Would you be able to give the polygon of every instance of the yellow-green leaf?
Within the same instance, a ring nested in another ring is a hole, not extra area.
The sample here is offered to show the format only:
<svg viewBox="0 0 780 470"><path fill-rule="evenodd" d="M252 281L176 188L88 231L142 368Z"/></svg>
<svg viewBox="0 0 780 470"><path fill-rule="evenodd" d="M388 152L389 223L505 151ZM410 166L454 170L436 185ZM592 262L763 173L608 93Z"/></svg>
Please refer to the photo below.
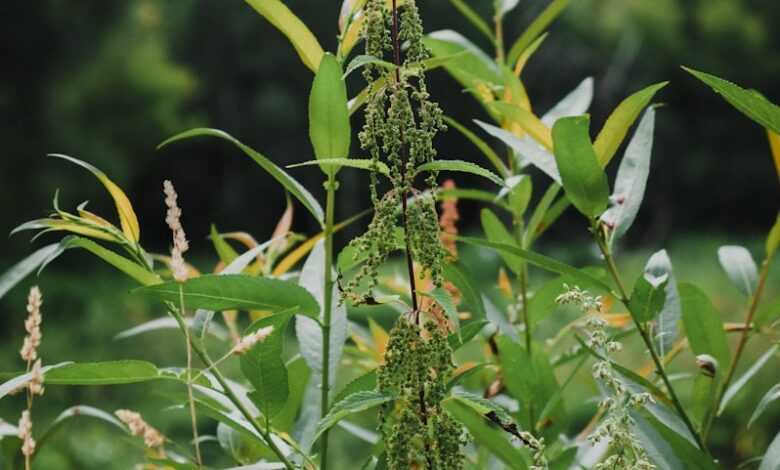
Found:
<svg viewBox="0 0 780 470"><path fill-rule="evenodd" d="M630 128L642 111L650 102L657 92L668 84L668 82L662 82L647 87L633 94L620 103L608 118L593 145L599 161L602 167L606 166L615 154L626 136Z"/></svg>
<svg viewBox="0 0 780 470"><path fill-rule="evenodd" d="M317 39L309 29L285 4L278 0L244 0L286 36L298 53L304 64L315 73L318 69L324 52Z"/></svg>
<svg viewBox="0 0 780 470"><path fill-rule="evenodd" d="M771 149L778 176L780 179L780 135L768 129L768 135Z"/></svg>
<svg viewBox="0 0 780 470"><path fill-rule="evenodd" d="M553 143L551 131L542 121L531 112L516 105L507 103L496 102L492 104L493 108L507 119L517 124L521 127L538 143L543 146L549 151L553 151Z"/></svg>
<svg viewBox="0 0 780 470"><path fill-rule="evenodd" d="M138 220L131 203L129 199L120 187L108 178L107 175L97 168L90 164L72 157L60 154L50 154L49 156L63 159L82 167L91 172L105 187L111 195L114 200L120 221L121 227L123 232L128 239L133 242L138 242L140 239L140 228Z"/></svg>
<svg viewBox="0 0 780 470"><path fill-rule="evenodd" d="M332 54L324 54L312 86L309 103L309 132L315 155L319 159L345 158L349 156L351 133L347 101L347 92L342 69L337 59ZM335 174L339 168L338 164L320 168L327 174Z"/></svg>
<svg viewBox="0 0 780 470"><path fill-rule="evenodd" d="M524 32L512 46L508 55L508 62L511 64L526 50L531 46L534 42L544 31L565 9L571 0L553 0L545 9L528 27Z"/></svg>

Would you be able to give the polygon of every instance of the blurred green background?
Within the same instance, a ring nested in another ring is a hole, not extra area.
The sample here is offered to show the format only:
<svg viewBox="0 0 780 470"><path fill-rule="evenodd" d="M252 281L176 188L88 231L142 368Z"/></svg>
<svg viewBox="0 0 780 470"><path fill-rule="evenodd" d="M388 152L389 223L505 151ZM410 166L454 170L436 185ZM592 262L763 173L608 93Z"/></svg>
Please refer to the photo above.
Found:
<svg viewBox="0 0 780 470"><path fill-rule="evenodd" d="M46 215L56 188L61 188L60 204L68 209L87 199L98 214L113 214L112 202L92 176L61 161L43 158L47 152L65 153L89 161L107 172L131 197L141 220L143 245L153 251L167 251L169 234L165 226L161 182L170 177L176 184L194 254L206 270L213 261L206 236L210 222L225 230L249 230L258 240L267 239L284 208L284 192L246 158L224 143L200 140L156 152L155 146L169 135L194 126L221 127L282 165L311 159L306 109L312 75L300 62L286 38L242 1L210 0L39 0L28 2L10 0L0 4L0 138L4 155L0 162L0 232L7 233L20 222ZM682 64L723 76L780 102L780 3L776 0L575 0L526 69L525 81L535 109L546 110L588 75L596 79L596 93L591 111L596 129L623 97L653 82L672 80L659 99L668 105L659 112L652 170L644 205L625 243L627 269L639 272L649 252L668 247L680 279L703 285L727 318L741 318L743 301L719 271L715 252L720 243L746 244L759 259L763 234L774 220L780 198L765 132L678 68ZM150 359L164 366L182 364L182 347L162 333L116 343L111 338L120 331L164 313L127 293L133 284L80 252L67 253L38 280L45 294L43 357L60 360ZM120 439L106 439L108 428L86 423L55 439L41 457L40 468L130 468L131 443ZM144 385L119 388L49 388L40 412L49 419L68 404L89 403L108 409L128 407L155 414L163 402ZM777 410L750 433L744 431L744 413L737 404L717 428L713 439L725 444L718 452L732 460L759 452L779 428ZM23 338L24 297L32 279L0 301L0 371L21 368L16 352ZM583 263L594 262L580 219L570 213L550 232L541 250ZM288 0L287 5L307 23L326 49L335 48L340 1ZM481 108L442 70L430 74L430 89L447 113L463 122L484 117ZM445 0L419 1L427 30L456 29L484 47L481 37ZM353 171L343 170L338 210L341 218L369 206L366 183ZM507 38L515 38L548 1L523 0L505 23ZM0 248L0 273L34 249L25 233L5 240ZM476 161L480 158L461 136L452 131L438 139L441 156ZM164 431L186 435L186 417L178 411L158 414ZM322 193L320 172L295 169L293 174L317 195ZM463 202L462 231L478 230L478 205ZM770 377L759 380L739 401L746 407L770 386ZM4 399L0 404L0 418L15 422L20 403ZM312 234L316 225L299 209L295 230ZM475 0L468 3L488 17L493 0ZM361 89L359 73L349 82L351 96ZM457 177L459 186L480 186L483 182ZM776 268L768 297L778 295ZM487 273L496 260L485 260L479 272ZM340 245L355 233L354 229L338 236ZM341 456L352 450L341 444Z"/></svg>

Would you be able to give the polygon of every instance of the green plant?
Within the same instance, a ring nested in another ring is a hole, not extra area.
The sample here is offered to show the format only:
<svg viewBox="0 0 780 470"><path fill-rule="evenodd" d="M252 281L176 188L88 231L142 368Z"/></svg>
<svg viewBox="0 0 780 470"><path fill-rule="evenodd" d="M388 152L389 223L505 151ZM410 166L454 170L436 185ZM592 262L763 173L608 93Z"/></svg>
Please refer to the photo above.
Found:
<svg viewBox="0 0 780 470"><path fill-rule="evenodd" d="M177 195L170 182L163 183L173 247L169 255L150 252L141 243L141 225L129 197L98 168L68 156L52 155L88 170L103 184L115 202L117 225L79 205L74 213L61 210L55 193L52 216L26 223L12 231L69 232L61 241L41 248L0 277L0 296L70 248L83 248L138 283L136 293L160 303L169 314L122 334L126 336L173 326L183 335L187 361L183 368L162 368L150 362L133 360L45 365L35 351L41 340L40 292L31 290L23 372L2 374L0 400L24 388L28 397L19 426L0 426L4 465L33 467L37 452L64 421L80 416L99 419L144 442L146 468L357 468L355 461L336 463L330 433L336 426L367 444L362 468L410 469L511 468L719 468L710 433L733 398L777 355L777 303L762 307L773 259L780 244L780 215L769 233L760 270L745 247L725 246L717 254L727 276L748 300L743 324L726 325L703 290L689 283L678 283L667 251L654 253L630 289L618 265L617 248L638 214L648 182L656 115L653 98L667 83L651 85L620 102L593 141L587 111L594 91L590 78L547 113L538 117L521 77L524 67L545 40L545 30L570 2L554 0L508 48L502 22L519 4L514 0L495 1L492 27L463 0L450 1L496 47L493 59L457 32L447 31L425 35L415 0L345 0L340 13L338 42L334 53L326 53L312 32L280 0L247 0L248 4L286 35L313 77L308 110L313 158L293 167L318 166L324 177L325 207L285 169L223 131L197 128L174 136L160 146L199 136L217 137L234 145L274 178L289 195L288 206L270 239L259 244L249 233L210 231L218 264L213 274L202 273L185 258L188 247ZM186 444L157 430L152 419L124 409L111 413L81 405L69 408L42 433L31 417L33 398L49 387L163 382L176 386L166 401L187 411L193 440ZM531 250L570 205L581 215L600 255L601 266L577 267ZM499 151L455 119L445 116L428 91L425 74L442 67L476 98L492 123L474 121L499 142ZM780 109L758 94L707 74L688 70L769 131L771 149L780 175ZM367 171L373 208L336 223L338 174L344 168ZM438 159L435 139L448 125L466 137L494 168L489 170L469 161ZM501 256L494 289L474 281L473 267L458 251L457 242ZM457 198L483 201L502 212L483 209L480 220L486 238L457 237ZM497 187L490 191L437 183L439 172L466 172L488 180ZM593 400L566 401L583 365L592 358ZM366 232L337 254L333 234L372 212ZM301 204L320 226L320 233L305 237L291 232L294 203ZM736 380L747 342L760 335L772 345ZM368 158L353 158L352 115L365 106L359 147ZM350 100L346 77L361 67L367 86ZM748 427L758 420L780 394L775 385L753 411ZM778 467L779 436L762 457L760 470ZM606 172L638 118L611 186ZM620 352L628 341L650 359L636 365ZM389 333L374 319L379 309L394 312ZM544 192L526 169L536 166L548 180ZM368 312L367 326L348 321L348 312ZM218 311L227 332L215 343L205 339L219 329ZM402 283L393 274L395 252L401 253ZM219 453L203 445L213 433L220 446ZM739 337L733 354L726 337L731 331ZM359 41L365 40L365 54L351 55ZM296 348L286 345L293 322ZM376 435L360 423L370 422L379 431ZM687 375L672 374L671 367L683 368Z"/></svg>

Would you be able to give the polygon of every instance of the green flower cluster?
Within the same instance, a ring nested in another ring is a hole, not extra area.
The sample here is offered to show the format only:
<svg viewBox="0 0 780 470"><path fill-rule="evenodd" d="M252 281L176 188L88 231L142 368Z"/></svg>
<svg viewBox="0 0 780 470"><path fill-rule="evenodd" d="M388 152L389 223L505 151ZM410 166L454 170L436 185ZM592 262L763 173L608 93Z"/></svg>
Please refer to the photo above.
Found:
<svg viewBox="0 0 780 470"><path fill-rule="evenodd" d="M446 129L441 108L430 99L421 62L431 56L424 44L422 23L414 0L408 0L396 12L386 9L386 0L369 0L365 8L366 19L364 32L367 54L383 61L366 65L364 72L370 90L366 105L364 126L359 134L361 146L370 156L373 163L370 179L371 196L375 211L374 217L366 232L351 242L359 256L368 256L358 273L346 287L347 293L355 303L366 302L377 283L378 268L398 246L396 234L399 218L405 231L405 243L410 255L421 268L420 276L430 275L437 286L441 285L441 266L447 254L440 242L437 211L432 189L436 187L436 172L428 171L425 180L428 191L417 190L414 185L419 166L433 161L437 154L432 142L439 131ZM378 169L381 163L388 165L390 188L380 196ZM356 294L365 279L369 285L363 287L368 294ZM388 68L389 55L395 65ZM400 43L405 45L402 61Z"/></svg>
<svg viewBox="0 0 780 470"><path fill-rule="evenodd" d="M461 449L465 442L465 435L460 425L442 409L441 402L447 395L446 383L453 369L451 358L452 352L446 337L432 321L425 325L426 340L421 327L405 316L401 316L392 330L385 355L385 363L379 368L378 384L380 391L395 394L398 398L380 411L381 429L384 439L389 469L406 469L413 468L458 470L464 468Z"/></svg>

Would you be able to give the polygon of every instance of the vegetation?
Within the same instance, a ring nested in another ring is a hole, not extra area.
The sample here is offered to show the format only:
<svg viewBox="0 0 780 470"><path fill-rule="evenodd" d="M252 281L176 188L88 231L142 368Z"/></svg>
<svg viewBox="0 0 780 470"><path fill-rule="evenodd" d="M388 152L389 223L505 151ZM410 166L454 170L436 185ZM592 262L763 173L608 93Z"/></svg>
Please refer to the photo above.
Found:
<svg viewBox="0 0 780 470"><path fill-rule="evenodd" d="M55 191L52 215L20 225L12 231L67 232L65 237L34 252L0 276L0 297L71 249L85 250L135 282L134 294L167 313L120 334L124 338L158 331L180 341L182 362L171 368L169 357L134 357L116 361L58 361L42 354L51 323L46 312L58 309L37 286L30 288L20 353L24 369L0 375L0 401L16 403L19 417L0 422L3 468L35 468L42 449L62 424L75 419L99 419L145 451L138 462L111 462L151 468L312 469L342 468L391 469L725 468L730 465L711 442L726 407L777 358L780 309L768 290L772 262L780 245L780 212L764 238L760 265L746 247L729 245L716 250L723 272L744 299L744 314L737 323L726 322L703 288L679 279L666 249L653 253L630 284L616 249L638 214L647 188L658 105L652 102L668 83L651 84L620 101L592 140L588 111L595 90L589 77L544 115L532 107L523 72L536 51L544 46L547 28L568 7L568 0L553 0L515 41L507 41L503 22L517 8L518 0L496 0L490 23L462 0L450 2L494 47L492 58L463 35L449 30L426 34L415 0L345 0L339 14L337 48L327 53L310 29L280 0L246 0L249 5L285 35L303 64L314 73L309 100L309 134L314 158L290 167L319 167L324 180L324 207L292 172L222 130L199 127L168 138L160 147L199 137L219 138L250 158L285 190L289 202L270 239L261 243L245 232L221 232L213 225L209 235L218 262L212 272L201 272L190 259L186 227L188 206L168 179L162 184L171 238L169 254L143 247L140 222L131 199L106 173L89 163L63 154L50 155L89 171L105 188L115 204L117 223L80 205L72 212L61 208ZM130 386L134 384L144 393L161 392L161 408L182 411L188 424L188 435L167 435L156 426L157 415L80 404L66 409L48 426L36 413L51 386ZM710 74L684 69L768 132L771 153L780 177L780 108L759 94ZM567 210L578 213L601 265L580 267L538 252L539 241ZM451 116L431 98L427 78L434 71L446 71L484 110L491 122ZM344 169L366 172L373 209L336 218L339 176ZM445 129L466 137L485 164L439 157L436 138ZM484 238L458 235L458 200L479 201ZM336 462L330 435L337 428L363 444L362 461ZM766 470L780 468L780 433L742 465ZM592 401L584 408L566 402L588 362ZM749 427L761 419L780 395L776 384L738 425ZM456 186L452 180L439 183L439 173L466 174L491 182L493 191ZM337 253L334 234L370 215L366 231ZM302 206L320 229L303 238L291 231L295 206ZM501 266L489 274L465 257L467 250L497 254ZM346 79L362 69L365 85L351 100ZM745 355L746 345L756 337L767 343L757 360ZM355 146L351 139L360 108L365 118ZM611 185L606 170L613 160L620 160ZM375 320L390 312L393 326L387 329ZM356 323L354 312L363 312L366 322ZM624 343L639 351L623 355Z"/></svg>

